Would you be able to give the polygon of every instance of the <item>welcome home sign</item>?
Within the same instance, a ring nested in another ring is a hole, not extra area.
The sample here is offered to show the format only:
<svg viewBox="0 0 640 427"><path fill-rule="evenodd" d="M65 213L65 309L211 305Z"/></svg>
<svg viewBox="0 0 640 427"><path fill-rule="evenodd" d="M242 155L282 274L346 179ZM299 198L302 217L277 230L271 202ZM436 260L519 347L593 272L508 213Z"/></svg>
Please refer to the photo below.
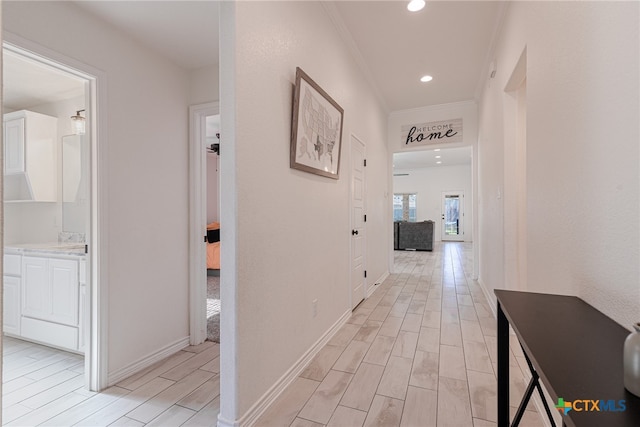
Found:
<svg viewBox="0 0 640 427"><path fill-rule="evenodd" d="M413 146L417 146L448 143L458 143L463 142L463 123L462 118L417 124L403 125L401 128L402 148L408 148Z"/></svg>

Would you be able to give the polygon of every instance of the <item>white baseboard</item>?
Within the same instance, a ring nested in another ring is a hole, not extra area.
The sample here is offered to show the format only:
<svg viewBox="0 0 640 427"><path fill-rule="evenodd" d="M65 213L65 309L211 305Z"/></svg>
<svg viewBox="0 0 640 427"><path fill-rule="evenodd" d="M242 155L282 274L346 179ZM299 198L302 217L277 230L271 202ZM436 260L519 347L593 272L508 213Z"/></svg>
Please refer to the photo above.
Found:
<svg viewBox="0 0 640 427"><path fill-rule="evenodd" d="M317 354L348 320L351 316L351 310L348 310L315 342L299 360L295 362L287 372L279 379L274 384L242 417L237 420L233 421L218 417L218 427L229 427L252 426L258 419L273 403L280 395L300 374Z"/></svg>
<svg viewBox="0 0 640 427"><path fill-rule="evenodd" d="M497 319L497 310L496 301L495 297L490 294L487 289L481 278L478 278L477 281L480 286L492 312L494 317Z"/></svg>
<svg viewBox="0 0 640 427"><path fill-rule="evenodd" d="M369 298L373 293L376 289L376 285L382 284L389 276L390 275L389 271L387 271L381 275L374 283L374 284L370 286L367 290L366 294L366 298Z"/></svg>
<svg viewBox="0 0 640 427"><path fill-rule="evenodd" d="M111 386L132 375L171 355L189 346L189 337L187 336L176 341L155 352L149 354L141 358L135 362L108 374L108 386Z"/></svg>

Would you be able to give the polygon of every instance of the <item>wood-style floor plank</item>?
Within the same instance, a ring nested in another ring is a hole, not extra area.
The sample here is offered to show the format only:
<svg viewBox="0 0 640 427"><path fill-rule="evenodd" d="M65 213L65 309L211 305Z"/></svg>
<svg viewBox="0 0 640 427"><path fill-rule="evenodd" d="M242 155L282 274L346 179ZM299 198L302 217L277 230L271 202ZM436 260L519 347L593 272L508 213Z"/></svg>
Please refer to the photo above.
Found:
<svg viewBox="0 0 640 427"><path fill-rule="evenodd" d="M433 252L395 252L395 271L354 311L352 316L292 383L253 424L258 427L286 426L290 427L357 426L403 427L448 425L476 427L495 426L496 320L479 284L471 279L473 245L468 243L436 243ZM79 355L4 336L3 419L4 425L89 426L216 426L220 405L220 344L211 342L186 348L121 381L99 394L84 390L84 359ZM529 379L521 351L514 340L510 356L512 405L517 405ZM532 407L524 413L523 426L543 426L541 415Z"/></svg>

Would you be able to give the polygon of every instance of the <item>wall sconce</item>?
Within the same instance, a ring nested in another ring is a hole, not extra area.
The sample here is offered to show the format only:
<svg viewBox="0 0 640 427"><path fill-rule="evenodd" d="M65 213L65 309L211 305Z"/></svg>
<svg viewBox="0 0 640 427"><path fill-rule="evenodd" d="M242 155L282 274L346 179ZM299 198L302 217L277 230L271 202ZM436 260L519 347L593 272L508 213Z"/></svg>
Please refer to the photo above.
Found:
<svg viewBox="0 0 640 427"><path fill-rule="evenodd" d="M85 134L85 117L81 116L80 113L85 111L83 108L82 110L78 110L74 116L71 116L72 123L73 129L73 133L77 135Z"/></svg>

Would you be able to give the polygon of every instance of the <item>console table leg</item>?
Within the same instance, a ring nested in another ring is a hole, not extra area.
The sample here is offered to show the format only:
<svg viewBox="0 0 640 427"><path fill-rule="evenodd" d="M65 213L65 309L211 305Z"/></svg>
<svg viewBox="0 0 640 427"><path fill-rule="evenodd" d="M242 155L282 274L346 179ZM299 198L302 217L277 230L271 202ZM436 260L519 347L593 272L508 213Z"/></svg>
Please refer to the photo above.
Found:
<svg viewBox="0 0 640 427"><path fill-rule="evenodd" d="M497 325L497 416L497 427L509 427L509 323L499 303L498 302Z"/></svg>

